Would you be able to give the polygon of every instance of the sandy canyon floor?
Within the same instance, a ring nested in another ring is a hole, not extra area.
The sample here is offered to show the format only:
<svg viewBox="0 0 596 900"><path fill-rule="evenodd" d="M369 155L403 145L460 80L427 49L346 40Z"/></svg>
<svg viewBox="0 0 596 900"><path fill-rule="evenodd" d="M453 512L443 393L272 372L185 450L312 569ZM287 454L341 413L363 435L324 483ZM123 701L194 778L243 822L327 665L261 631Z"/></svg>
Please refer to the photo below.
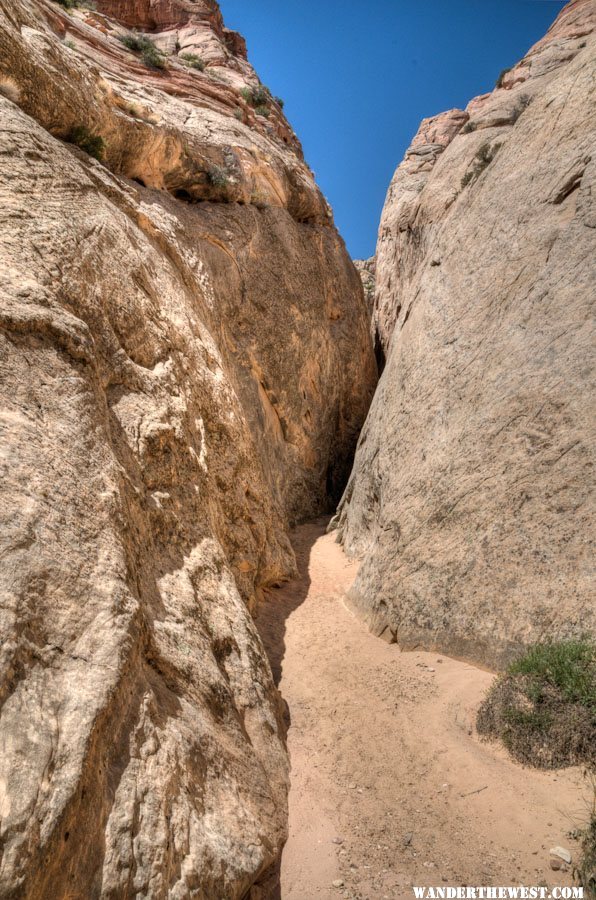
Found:
<svg viewBox="0 0 596 900"><path fill-rule="evenodd" d="M371 635L342 602L358 567L347 559L321 521L299 527L292 536L301 574L297 580L269 593L257 623L270 658L274 676L289 709L288 741L292 767L289 839L282 858L281 897L285 900L320 898L412 898L411 885L572 884L570 874L550 871L549 848L561 844L577 854L577 844L568 834L587 819L587 792L579 769L545 773L524 768L512 762L501 748L478 741L474 728L475 712L494 675L466 663L429 652L403 652Z"/></svg>

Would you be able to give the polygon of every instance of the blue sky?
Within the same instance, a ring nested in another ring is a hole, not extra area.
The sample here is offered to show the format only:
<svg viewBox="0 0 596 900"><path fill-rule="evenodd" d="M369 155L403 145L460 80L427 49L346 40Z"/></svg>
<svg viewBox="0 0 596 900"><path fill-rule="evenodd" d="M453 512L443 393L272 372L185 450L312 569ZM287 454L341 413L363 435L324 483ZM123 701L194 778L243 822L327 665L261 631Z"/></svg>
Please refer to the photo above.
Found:
<svg viewBox="0 0 596 900"><path fill-rule="evenodd" d="M465 106L469 98L492 89L500 71L516 62L545 31L565 4L556 0L366 0L219 0L226 25L241 32L247 39L249 58L264 83L285 100L285 111L303 144L306 158L334 210L336 223L353 257L368 257L374 252L379 218L389 181L422 118L450 108Z"/></svg>

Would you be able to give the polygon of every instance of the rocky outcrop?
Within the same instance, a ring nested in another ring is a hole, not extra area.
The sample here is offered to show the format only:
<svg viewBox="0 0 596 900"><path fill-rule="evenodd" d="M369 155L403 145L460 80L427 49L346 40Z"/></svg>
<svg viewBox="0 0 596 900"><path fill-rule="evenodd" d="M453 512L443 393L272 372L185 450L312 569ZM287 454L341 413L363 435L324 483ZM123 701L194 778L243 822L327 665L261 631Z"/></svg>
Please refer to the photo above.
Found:
<svg viewBox="0 0 596 900"><path fill-rule="evenodd" d="M0 0L1 229L0 246L2 433L2 581L0 675L0 896L4 898L235 898L266 895L264 885L286 837L287 760L276 692L251 615L264 588L294 573L293 555L285 533L288 523L323 511L340 493L376 378L361 284L279 104L263 90L246 60L242 39L225 29L215 2L100 0L97 10L63 7L45 0ZM153 50L128 49L120 40L130 26L151 31Z"/></svg>
<svg viewBox="0 0 596 900"><path fill-rule="evenodd" d="M339 535L347 550L364 558L350 599L376 632L407 647L434 647L497 667L530 640L595 630L595 607L590 585L594 425L591 410L594 335L591 314L596 243L594 94L596 49L594 4L586 0L568 3L548 33L517 66L502 76L498 88L467 106L425 121L391 182L379 231L374 328L389 358L359 443L354 470L339 511Z"/></svg>
<svg viewBox="0 0 596 900"><path fill-rule="evenodd" d="M374 256L367 259L359 259L353 260L355 266L360 276L363 286L364 294L366 302L372 316L374 308L375 286L376 264L376 259Z"/></svg>

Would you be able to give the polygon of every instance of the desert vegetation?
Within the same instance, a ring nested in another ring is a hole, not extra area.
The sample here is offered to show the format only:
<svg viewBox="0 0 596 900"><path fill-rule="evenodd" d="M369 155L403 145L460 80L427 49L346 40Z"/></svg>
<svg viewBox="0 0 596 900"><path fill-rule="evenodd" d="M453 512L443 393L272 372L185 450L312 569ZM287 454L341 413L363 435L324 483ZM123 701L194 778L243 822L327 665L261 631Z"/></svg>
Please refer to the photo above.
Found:
<svg viewBox="0 0 596 900"><path fill-rule="evenodd" d="M105 152L105 141L101 136L91 131L87 126L81 125L77 125L71 129L66 138L68 142L74 144L91 156L101 161Z"/></svg>
<svg viewBox="0 0 596 900"><path fill-rule="evenodd" d="M479 710L477 721L478 732L486 737L500 739L514 757L522 763L548 769L578 764L596 768L596 645L590 637L584 639L535 644L509 666L504 674L496 680Z"/></svg>
<svg viewBox="0 0 596 900"><path fill-rule="evenodd" d="M186 66L200 71L204 71L206 65L203 59L199 55L188 52L178 54L178 59Z"/></svg>
<svg viewBox="0 0 596 900"><path fill-rule="evenodd" d="M150 38L145 35L134 32L130 32L120 36L119 40L125 47L131 51L139 54L147 67L155 69L164 69L167 65L163 54L158 49Z"/></svg>

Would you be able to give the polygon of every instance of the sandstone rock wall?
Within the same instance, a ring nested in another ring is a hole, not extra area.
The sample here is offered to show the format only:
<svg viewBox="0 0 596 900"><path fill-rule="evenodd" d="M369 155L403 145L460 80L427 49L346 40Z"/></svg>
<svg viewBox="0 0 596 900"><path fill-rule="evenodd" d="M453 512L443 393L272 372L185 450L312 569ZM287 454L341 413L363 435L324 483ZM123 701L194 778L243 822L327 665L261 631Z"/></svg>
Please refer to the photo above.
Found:
<svg viewBox="0 0 596 900"><path fill-rule="evenodd" d="M353 260L355 266L361 278L363 286L365 299L372 315L374 309L375 287L376 263L376 259L374 256L367 259L359 259Z"/></svg>
<svg viewBox="0 0 596 900"><path fill-rule="evenodd" d="M364 558L351 600L376 632L405 646L434 647L497 667L530 640L583 633L595 628L596 609L590 571L593 554L594 343L593 310L596 252L595 161L596 8L590 0L568 3L548 33L490 94L474 99L465 110L453 110L423 122L389 188L379 232L374 328L389 357L358 446L353 474L339 510L339 535L348 551Z"/></svg>
<svg viewBox="0 0 596 900"><path fill-rule="evenodd" d="M241 94L259 86L239 36L225 30L216 3L100 1L97 9L65 10L49 0L0 0L0 365L2 396L0 735L0 898L235 898L265 895L254 883L268 879L286 835L287 763L276 692L250 613L263 589L294 572L287 523L320 512L341 492L376 376L361 285L279 104L267 98L268 117ZM152 69L118 40L127 26L148 29L165 54L165 69ZM81 129L106 143L103 163L81 150ZM179 56L185 49L203 57L205 71L186 67Z"/></svg>

